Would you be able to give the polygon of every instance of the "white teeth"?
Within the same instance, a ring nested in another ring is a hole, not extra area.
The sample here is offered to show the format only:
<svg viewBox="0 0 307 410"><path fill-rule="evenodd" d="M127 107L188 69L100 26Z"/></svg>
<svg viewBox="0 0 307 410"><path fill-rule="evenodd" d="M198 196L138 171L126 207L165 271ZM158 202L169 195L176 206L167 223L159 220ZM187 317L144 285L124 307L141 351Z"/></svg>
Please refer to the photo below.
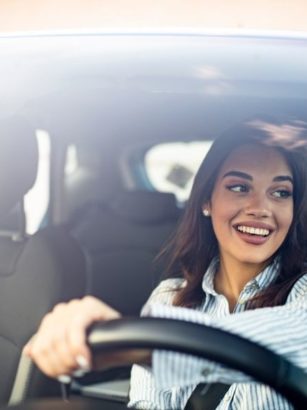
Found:
<svg viewBox="0 0 307 410"><path fill-rule="evenodd" d="M245 226L238 226L237 229L239 231L250 234L255 235L264 236L268 236L270 232L268 229L258 228L251 227Z"/></svg>

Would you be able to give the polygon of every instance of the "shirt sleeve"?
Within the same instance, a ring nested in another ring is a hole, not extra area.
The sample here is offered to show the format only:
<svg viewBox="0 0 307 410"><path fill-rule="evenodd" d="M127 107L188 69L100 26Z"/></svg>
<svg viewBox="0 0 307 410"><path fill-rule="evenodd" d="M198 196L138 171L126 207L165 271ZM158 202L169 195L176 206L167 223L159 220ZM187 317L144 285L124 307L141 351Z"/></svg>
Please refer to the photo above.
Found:
<svg viewBox="0 0 307 410"><path fill-rule="evenodd" d="M201 312L185 308L164 305L157 303L148 303L143 314L150 316L178 319L212 326L246 338L268 348L284 357L307 372L307 294L282 306L252 310L230 315L223 318L213 319ZM153 351L153 372L156 384L165 388L176 385L182 386L202 382L213 382L218 381L231 384L235 382L245 382L250 381L249 377L239 372L231 370L212 362L187 355L172 352L160 351Z"/></svg>

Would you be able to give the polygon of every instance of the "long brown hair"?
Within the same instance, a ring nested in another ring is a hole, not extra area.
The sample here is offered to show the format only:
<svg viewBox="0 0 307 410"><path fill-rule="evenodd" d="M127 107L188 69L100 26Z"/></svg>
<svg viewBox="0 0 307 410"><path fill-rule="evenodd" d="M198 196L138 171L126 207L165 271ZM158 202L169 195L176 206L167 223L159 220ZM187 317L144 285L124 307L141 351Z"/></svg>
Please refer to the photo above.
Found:
<svg viewBox="0 0 307 410"><path fill-rule="evenodd" d="M274 146L284 157L292 171L294 183L294 217L285 241L277 252L280 256L280 271L277 279L250 303L249 308L280 305L284 303L289 292L296 281L305 273L307 228L307 167L306 142L307 130L302 122L295 122L284 124L269 123L261 120L257 120L241 124L226 132L214 142L210 150L203 161L196 175L191 193L184 215L174 236L164 251L170 255L169 272L171 276L182 276L186 281L186 286L177 290L173 303L178 306L195 307L203 301L204 293L201 286L203 277L211 262L218 254L218 245L210 218L205 218L202 213L203 204L210 200L218 174L223 163L230 153L242 144L253 143Z"/></svg>

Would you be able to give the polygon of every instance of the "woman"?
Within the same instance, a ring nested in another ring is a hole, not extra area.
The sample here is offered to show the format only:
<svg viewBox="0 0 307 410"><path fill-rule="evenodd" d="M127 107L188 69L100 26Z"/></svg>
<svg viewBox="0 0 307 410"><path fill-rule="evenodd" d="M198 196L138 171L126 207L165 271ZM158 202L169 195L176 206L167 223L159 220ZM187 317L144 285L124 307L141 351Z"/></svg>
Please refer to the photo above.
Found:
<svg viewBox="0 0 307 410"><path fill-rule="evenodd" d="M301 123L279 126L261 121L254 121L239 126L226 133L215 142L198 171L184 216L174 239L166 251L171 251L170 273L177 278L162 281L143 310L155 315L186 318L202 322L202 318L221 322L232 313L239 314L244 311L284 305L306 297L307 287L304 263L306 259L306 178L305 129ZM59 305L43 321L37 335L25 348L25 353L32 357L44 372L53 377L69 373L79 368L86 369L90 367L91 359L85 343L85 328L95 320L106 320L119 317L119 313L93 298L86 298L81 301L73 301L66 305ZM170 353L165 359L163 353L153 356L158 370L153 378L150 366L134 366L132 373L130 404L140 408L183 408L196 385L202 381L213 381L222 379L217 369L210 375L195 371L195 359L174 358ZM253 383L234 383L218 407L225 409L284 409L289 408L286 402L265 386ZM155 382L160 375L169 373L168 369L178 366L179 370L160 386ZM257 404L251 407L250 398L255 398ZM168 368L162 367L168 362L173 364ZM176 381L176 374L185 376ZM212 364L206 363L207 368L212 370ZM190 308L188 312L180 307ZM181 369L194 369L189 372Z"/></svg>

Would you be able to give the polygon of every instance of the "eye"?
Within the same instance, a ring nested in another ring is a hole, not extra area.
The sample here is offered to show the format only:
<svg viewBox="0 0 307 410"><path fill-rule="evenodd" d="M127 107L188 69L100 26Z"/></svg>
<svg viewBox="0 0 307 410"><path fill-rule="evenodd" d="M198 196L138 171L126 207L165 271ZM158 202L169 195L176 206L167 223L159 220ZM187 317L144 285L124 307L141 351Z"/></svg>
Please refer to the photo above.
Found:
<svg viewBox="0 0 307 410"><path fill-rule="evenodd" d="M292 197L292 192L290 190L284 189L279 189L274 191L273 191L272 195L277 198L286 198L284 199L291 197Z"/></svg>
<svg viewBox="0 0 307 410"><path fill-rule="evenodd" d="M226 186L227 189L232 192L244 193L249 192L250 189L248 185L244 184L234 184Z"/></svg>

